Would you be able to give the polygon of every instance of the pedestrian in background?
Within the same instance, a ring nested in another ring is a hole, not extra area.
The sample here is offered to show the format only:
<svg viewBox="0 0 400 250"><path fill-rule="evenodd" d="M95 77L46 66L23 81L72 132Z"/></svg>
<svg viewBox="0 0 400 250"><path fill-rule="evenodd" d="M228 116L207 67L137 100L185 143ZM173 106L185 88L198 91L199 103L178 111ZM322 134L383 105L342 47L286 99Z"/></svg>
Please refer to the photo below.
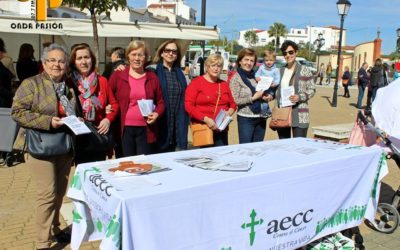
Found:
<svg viewBox="0 0 400 250"><path fill-rule="evenodd" d="M325 70L324 63L321 63L319 68L318 75L319 81L319 85L322 85L323 77L324 79Z"/></svg>
<svg viewBox="0 0 400 250"><path fill-rule="evenodd" d="M121 65L125 65L125 51L123 48L119 47L116 47L112 49L111 54L111 62L107 64L103 73L103 76L108 80L113 72Z"/></svg>
<svg viewBox="0 0 400 250"><path fill-rule="evenodd" d="M149 56L148 47L143 41L135 40L130 42L126 49L126 56L129 66L122 70L115 71L111 76L109 83L113 93L118 102L120 110L120 127L116 134L120 136L122 145L123 156L131 156L143 154L150 154L155 152L155 145L158 133L158 118L164 114L165 106L161 87L158 78L155 73L145 69ZM146 118L141 113L137 102L142 99L152 100L155 108Z"/></svg>
<svg viewBox="0 0 400 250"><path fill-rule="evenodd" d="M6 108L10 108L12 103L13 94L12 89L12 80L14 77L13 73L4 65L2 60L5 56L6 55L6 51L4 42L0 37L0 107Z"/></svg>
<svg viewBox="0 0 400 250"><path fill-rule="evenodd" d="M349 67L347 66L345 66L343 75L342 76L342 84L344 88L344 92L343 97L351 98L350 97L349 90L348 88L350 84L351 80L351 75L349 71Z"/></svg>
<svg viewBox="0 0 400 250"><path fill-rule="evenodd" d="M209 128L213 130L213 134L214 146L221 146L228 145L228 127L221 131L218 128L215 122L215 118L222 109L227 115L232 116L236 109L236 105L232 96L228 83L220 79L220 75L222 72L224 60L221 55L216 54L212 54L205 60L206 73L203 75L196 78L191 82L186 91L185 102L185 108L189 115L193 123L205 123Z"/></svg>
<svg viewBox="0 0 400 250"><path fill-rule="evenodd" d="M357 107L358 109L362 109L362 103L364 95L365 89L369 83L369 76L367 72L368 64L369 63L364 62L358 72L357 75L358 92Z"/></svg>
<svg viewBox="0 0 400 250"><path fill-rule="evenodd" d="M69 85L65 82L66 76L68 55L65 48L57 44L52 44L43 50L42 59L44 71L38 75L25 79L17 89L12 108L12 117L21 127L25 128L48 131L57 131L62 132L67 130L63 124L62 117L79 114L77 92L74 86ZM36 183L36 232L37 236L36 249L49 249L52 242L52 236L54 235L58 243L69 243L70 239L70 235L60 229L60 223L59 219L61 206L67 187L69 174L73 158L72 148L70 152L62 155L36 158L31 155L27 155L27 164L30 168L33 179ZM20 133L17 141L25 142L25 135Z"/></svg>
<svg viewBox="0 0 400 250"><path fill-rule="evenodd" d="M313 74L309 68L300 64L296 60L298 50L298 46L294 41L286 40L281 47L281 51L287 63L285 67L281 68L281 81L276 92L276 106L281 107L282 88L286 88L292 86L294 87L294 94L289 97L289 99L292 103L292 120L291 127L277 129L277 132L280 139L295 137L307 137L307 133L310 121L308 101L315 95L315 86L313 82Z"/></svg>
<svg viewBox="0 0 400 250"><path fill-rule="evenodd" d="M39 72L39 63L35 60L34 55L34 49L32 45L28 43L23 43L20 47L18 59L16 67L17 71L17 75L20 82L27 78L38 74Z"/></svg>
<svg viewBox="0 0 400 250"><path fill-rule="evenodd" d="M331 62L329 62L326 69L326 75L327 79L326 80L326 84L329 85L331 80L332 74L332 67Z"/></svg>

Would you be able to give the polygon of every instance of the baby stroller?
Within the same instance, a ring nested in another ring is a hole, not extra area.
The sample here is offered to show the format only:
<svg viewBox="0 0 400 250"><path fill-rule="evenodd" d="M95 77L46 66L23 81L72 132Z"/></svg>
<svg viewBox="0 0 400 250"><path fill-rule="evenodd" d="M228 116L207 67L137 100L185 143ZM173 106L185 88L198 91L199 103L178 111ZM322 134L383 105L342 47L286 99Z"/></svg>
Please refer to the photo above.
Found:
<svg viewBox="0 0 400 250"><path fill-rule="evenodd" d="M393 196L391 204L387 203L379 203L377 208L377 212L374 221L370 221L370 225L380 232L385 233L391 233L395 231L398 226L400 220L400 216L398 210L400 203L400 186ZM400 148L393 143L392 139L387 136L385 132L375 127L364 115L362 111L358 111L357 120L361 121L368 130L374 132L380 139L382 143L381 144L385 146L390 150L386 158L394 160L400 169Z"/></svg>

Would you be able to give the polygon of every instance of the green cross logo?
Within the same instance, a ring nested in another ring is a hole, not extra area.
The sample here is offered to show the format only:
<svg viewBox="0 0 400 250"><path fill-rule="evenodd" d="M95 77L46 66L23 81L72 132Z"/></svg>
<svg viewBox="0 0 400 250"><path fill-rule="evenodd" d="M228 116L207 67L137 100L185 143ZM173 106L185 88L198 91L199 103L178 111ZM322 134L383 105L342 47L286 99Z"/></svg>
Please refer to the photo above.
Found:
<svg viewBox="0 0 400 250"><path fill-rule="evenodd" d="M261 219L257 221L255 219L257 214L256 213L254 209L253 209L250 215L251 221L250 223L244 223L241 225L242 229L250 228L250 235L249 233L250 239L250 246L252 246L254 242L255 237L255 233L254 228L256 225L261 225L263 223L263 219L259 218Z"/></svg>

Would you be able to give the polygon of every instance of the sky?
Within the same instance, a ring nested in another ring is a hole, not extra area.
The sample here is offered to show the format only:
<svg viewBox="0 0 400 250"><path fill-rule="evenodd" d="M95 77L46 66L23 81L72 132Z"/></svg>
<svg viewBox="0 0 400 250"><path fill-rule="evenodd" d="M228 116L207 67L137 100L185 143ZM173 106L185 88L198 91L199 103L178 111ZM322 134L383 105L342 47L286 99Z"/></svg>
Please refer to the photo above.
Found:
<svg viewBox="0 0 400 250"><path fill-rule="evenodd" d="M283 23L288 29L293 28L304 28L308 25L315 26L327 26L331 25L340 26L340 18L338 14L336 4L337 0L281 0L277 1L265 0L208 0L206 3L206 26L212 26L217 25L220 29L221 38L225 36L230 40L238 38L239 31L252 28L264 29L268 29L271 24L275 22ZM356 45L365 42L373 41L377 36L378 27L381 31L380 38L383 40L382 45L382 53L389 54L395 50L397 36L396 31L400 26L400 0L349 0L352 5L349 13L345 18L344 27L347 31L347 38L346 45ZM196 18L199 23L201 19L201 4L202 0L185 0L186 4L197 10ZM135 8L142 8L146 6L146 0L128 0L128 5Z"/></svg>

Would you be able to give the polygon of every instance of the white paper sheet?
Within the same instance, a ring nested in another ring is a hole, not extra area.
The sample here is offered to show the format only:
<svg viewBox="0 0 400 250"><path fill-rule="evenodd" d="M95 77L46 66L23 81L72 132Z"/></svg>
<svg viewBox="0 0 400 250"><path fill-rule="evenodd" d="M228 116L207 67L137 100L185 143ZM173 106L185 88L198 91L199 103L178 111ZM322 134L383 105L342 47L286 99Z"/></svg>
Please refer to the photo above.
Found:
<svg viewBox="0 0 400 250"><path fill-rule="evenodd" d="M256 87L256 91L264 90L264 91L270 88L271 85L273 80L273 77L265 76L260 76L260 80L261 79L258 83Z"/></svg>
<svg viewBox="0 0 400 250"><path fill-rule="evenodd" d="M286 87L282 87L281 90L281 103L280 107L285 107L294 105L295 104L291 102L289 98L295 93L294 86L290 86Z"/></svg>
<svg viewBox="0 0 400 250"><path fill-rule="evenodd" d="M231 116L227 115L228 114L224 111L226 110L221 109L217 115L215 119L215 122L219 130L222 131L226 128L229 124L233 120Z"/></svg>
<svg viewBox="0 0 400 250"><path fill-rule="evenodd" d="M138 100L138 104L140 111L142 115L142 116L146 117L151 113L153 112L155 107L153 103L153 100L149 99L140 99L142 100Z"/></svg>
<svg viewBox="0 0 400 250"><path fill-rule="evenodd" d="M91 130L86 126L84 122L80 121L75 115L70 115L72 116L69 116L62 118L62 120L66 126L68 126L75 135L77 135L91 133Z"/></svg>

